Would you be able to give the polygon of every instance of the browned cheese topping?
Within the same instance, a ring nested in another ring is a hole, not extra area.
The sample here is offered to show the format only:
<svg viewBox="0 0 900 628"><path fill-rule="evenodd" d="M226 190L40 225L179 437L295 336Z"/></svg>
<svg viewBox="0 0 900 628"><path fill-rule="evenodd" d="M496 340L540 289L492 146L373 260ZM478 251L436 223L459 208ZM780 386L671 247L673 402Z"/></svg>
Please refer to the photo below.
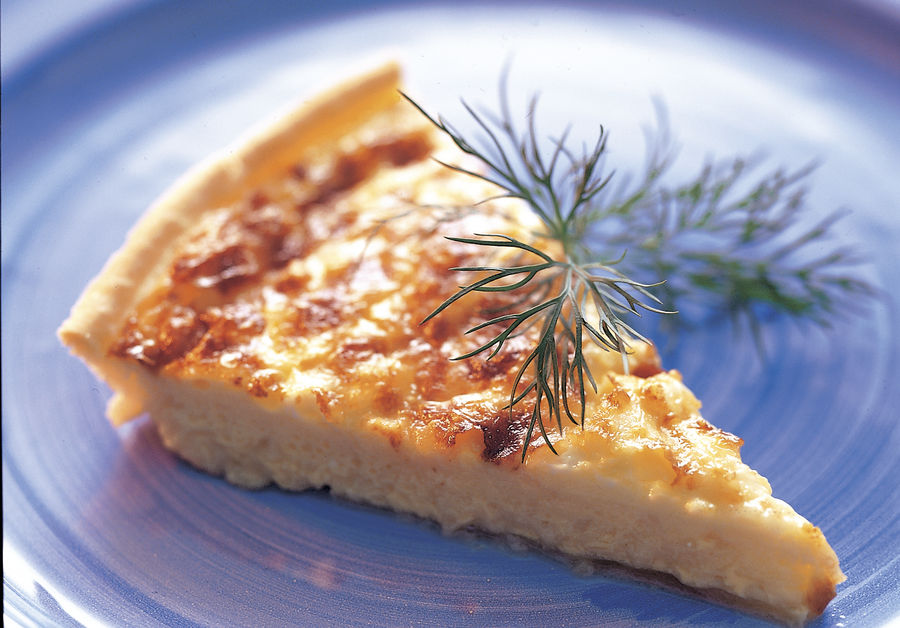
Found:
<svg viewBox="0 0 900 628"><path fill-rule="evenodd" d="M514 337L494 359L451 360L493 336L492 329L465 336L461 332L504 310L504 296L479 295L458 303L427 324L419 324L467 278L450 268L488 263L481 248L450 241L443 237L495 231L529 238L534 224L520 224L523 215L501 204L472 205L492 194L490 190L433 162L433 136L419 125L386 134L375 124L328 156L314 155L295 164L280 179L250 191L233 206L210 209L184 239L158 288L130 317L110 352L170 377L223 382L243 389L263 400L295 403L302 412L316 411L327 421L360 422L384 433L397 447L404 440L452 449L463 441L490 461L517 465L532 408L525 402L508 412L509 392L519 365L533 346L533 336ZM651 347L640 347L630 359L632 378L618 379L611 375L622 369L618 355L592 351L595 375L602 384L594 406L593 436L623 429L611 415L620 413L635 386L662 371ZM671 483L690 482L691 461L679 460L670 448L689 433L714 430L688 405L670 408L666 396L649 387L638 404L655 404L659 445L672 469ZM721 431L721 447L737 454L738 440ZM536 429L532 442L535 452L545 447Z"/></svg>

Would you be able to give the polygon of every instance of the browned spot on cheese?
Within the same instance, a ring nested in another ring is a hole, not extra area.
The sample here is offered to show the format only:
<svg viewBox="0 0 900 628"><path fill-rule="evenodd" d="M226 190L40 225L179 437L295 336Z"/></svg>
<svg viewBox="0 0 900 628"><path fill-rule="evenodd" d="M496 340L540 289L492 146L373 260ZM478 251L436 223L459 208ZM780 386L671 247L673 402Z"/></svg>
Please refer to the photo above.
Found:
<svg viewBox="0 0 900 628"><path fill-rule="evenodd" d="M386 347L386 340L382 338L368 337L364 338L352 338L343 343L339 351L339 356L345 360L354 361L366 358L374 354L381 354L385 353Z"/></svg>
<svg viewBox="0 0 900 628"><path fill-rule="evenodd" d="M246 246L253 248L264 269L281 266L294 257L303 255L306 251L304 233L301 229L297 229L286 215L283 209L274 205L267 205L243 216L241 222L241 236ZM294 233L295 237L288 242L288 235Z"/></svg>
<svg viewBox="0 0 900 628"><path fill-rule="evenodd" d="M465 442L474 447L476 442L481 443L478 453L483 460L499 464L503 463L518 464L518 456L521 452L532 409L526 406L515 409L512 414L506 409L496 409L480 404L441 404L428 402L410 410L399 413L413 424L424 424L428 426L438 442L448 449L457 446L462 434L472 433L481 435L476 440L467 438Z"/></svg>
<svg viewBox="0 0 900 628"><path fill-rule="evenodd" d="M385 338L351 338L344 342L328 364L338 373L345 382L355 381L353 374L357 366L377 355L383 355L389 352ZM386 385L384 381L375 382L375 386L379 391Z"/></svg>
<svg viewBox="0 0 900 628"><path fill-rule="evenodd" d="M424 159L430 153L432 146L430 141L425 135L415 134L374 143L340 155L332 165L330 171L318 184L314 195L299 205L301 209L330 202L336 195L351 189L371 177L383 163L395 166L402 166Z"/></svg>
<svg viewBox="0 0 900 628"><path fill-rule="evenodd" d="M295 295L301 292L308 284L308 278L294 275L288 275L274 282L275 290L284 294L291 295Z"/></svg>
<svg viewBox="0 0 900 628"><path fill-rule="evenodd" d="M223 291L257 275L260 270L260 266L256 257L251 249L241 244L223 243L219 246L211 247L201 254L182 257L176 260L172 272L172 276L176 283L192 283L201 288L216 288Z"/></svg>
<svg viewBox="0 0 900 628"><path fill-rule="evenodd" d="M517 337L507 341L500 353L490 358L487 352L467 360L465 364L468 370L469 379L475 381L489 381L501 376L505 378L509 371L521 363L530 347L529 340L523 337ZM472 344L477 345L489 340L486 338L475 338Z"/></svg>
<svg viewBox="0 0 900 628"><path fill-rule="evenodd" d="M375 170L377 163L372 152L368 150L359 150L339 156L330 176L324 184L320 186L319 193L314 202L321 203L329 199L337 193L350 189L367 179Z"/></svg>
<svg viewBox="0 0 900 628"><path fill-rule="evenodd" d="M486 417L479 425L483 433L484 447L482 458L486 461L497 463L513 455L521 452L530 417L530 412L515 410L511 413L506 409L492 416Z"/></svg>
<svg viewBox="0 0 900 628"><path fill-rule="evenodd" d="M292 304L287 320L293 327L293 334L299 336L305 336L318 333L332 328L341 322L344 318L345 313L344 300L338 292L332 291L320 291L313 295L306 296Z"/></svg>
<svg viewBox="0 0 900 628"><path fill-rule="evenodd" d="M383 382L377 388L374 400L374 409L378 412L385 416L393 416L402 407L403 399L399 392L391 386Z"/></svg>
<svg viewBox="0 0 900 628"><path fill-rule="evenodd" d="M246 387L249 393L257 397L264 398L280 391L280 378L277 372L269 369L264 370L259 370L254 373Z"/></svg>
<svg viewBox="0 0 900 628"><path fill-rule="evenodd" d="M382 142L374 145L372 151L377 159L389 163L394 166L404 166L425 159L432 149L432 145L428 137L423 134L419 133Z"/></svg>
<svg viewBox="0 0 900 628"><path fill-rule="evenodd" d="M316 398L317 406L322 414L327 420L332 416L331 406L332 400L332 395L326 391L317 389L313 391Z"/></svg>
<svg viewBox="0 0 900 628"><path fill-rule="evenodd" d="M440 343L444 341L458 333L458 329L449 318L437 317L422 326L424 336L438 343ZM424 316L420 318L424 319Z"/></svg>
<svg viewBox="0 0 900 628"><path fill-rule="evenodd" d="M161 352L158 364L164 364L181 357L193 348L205 332L205 324L191 308L175 305L172 309L170 314L161 324L159 328L159 345Z"/></svg>
<svg viewBox="0 0 900 628"><path fill-rule="evenodd" d="M249 204L251 209L259 209L263 207L268 204L270 200L267 194L260 190L256 190L251 193L249 200Z"/></svg>
<svg viewBox="0 0 900 628"><path fill-rule="evenodd" d="M295 179L299 181L305 180L308 176L308 171L307 167L303 164L297 162L290 170L290 176Z"/></svg>
<svg viewBox="0 0 900 628"><path fill-rule="evenodd" d="M205 359L216 358L225 351L235 349L246 343L253 337L262 333L265 328L265 321L257 307L249 303L241 303L227 304L223 308L213 307L201 314L201 319L207 325L207 330L198 348L199 356Z"/></svg>
<svg viewBox="0 0 900 628"><path fill-rule="evenodd" d="M111 353L123 357L129 357L151 368L159 368L181 358L193 349L201 339L206 331L206 325L191 308L165 300L152 307L140 317L134 316L129 318L119 340L111 349Z"/></svg>

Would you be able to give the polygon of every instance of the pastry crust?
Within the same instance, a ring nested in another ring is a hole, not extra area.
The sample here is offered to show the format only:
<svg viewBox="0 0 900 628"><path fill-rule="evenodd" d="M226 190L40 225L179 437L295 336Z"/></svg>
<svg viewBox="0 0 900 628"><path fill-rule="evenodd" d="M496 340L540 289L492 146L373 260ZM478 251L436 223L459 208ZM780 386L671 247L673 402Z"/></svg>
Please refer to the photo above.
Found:
<svg viewBox="0 0 900 628"><path fill-rule="evenodd" d="M590 397L584 429L570 425L553 432L557 456L536 437L524 464L520 459L523 418L504 410L517 360L446 365L462 346L436 327L421 329L415 323L453 289L449 266L472 265L466 254L435 234L413 238L430 224L471 234L464 212L447 221L424 210L396 223L379 209L382 199L423 207L435 198L448 206L489 196L478 185L424 159L425 122L401 114L398 67L390 64L327 92L193 169L155 203L76 304L58 333L115 391L107 413L116 424L148 411L167 446L199 468L250 488L273 482L292 491L328 485L335 494L429 517L449 530L473 526L493 533L517 535L554 550L672 574L687 585L739 597L755 609L793 624L820 614L843 578L836 557L820 531L771 494L767 481L739 460L740 439L709 425L699 414L700 405L675 371L663 372L653 347L641 346L629 357L631 375L624 375L617 357L594 348L585 349L600 390ZM535 224L517 205L487 206L477 217L527 238ZM286 225L265 216L281 216L307 239L286 258L266 265L251 255L260 242L284 245ZM256 200L255 193L297 169L298 160L325 173L286 186L302 199ZM206 250L225 236L236 238L226 268ZM495 301L482 300L453 313L457 330ZM379 260L361 287L356 284L363 259L354 250ZM343 301L328 292L328 282L342 284ZM403 127L399 139L375 131ZM214 281L206 275L210 263L221 274ZM242 264L250 268L243 276L231 271ZM360 206L376 217L367 223Z"/></svg>

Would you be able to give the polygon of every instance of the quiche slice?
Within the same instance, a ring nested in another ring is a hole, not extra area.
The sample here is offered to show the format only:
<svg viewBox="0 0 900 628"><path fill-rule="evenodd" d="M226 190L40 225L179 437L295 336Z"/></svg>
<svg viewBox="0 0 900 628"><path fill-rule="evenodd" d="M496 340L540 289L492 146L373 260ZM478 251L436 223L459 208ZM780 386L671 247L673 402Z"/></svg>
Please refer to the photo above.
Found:
<svg viewBox="0 0 900 628"><path fill-rule="evenodd" d="M502 232L521 239L533 238L538 223L515 201L472 204L495 193L484 184L437 164L431 156L458 161L455 147L444 145L427 121L398 95L399 70L390 65L332 89L188 173L151 208L79 300L58 333L65 344L113 388L107 414L116 425L148 412L167 447L194 465L242 487L278 486L293 490L329 486L333 494L427 517L449 530L467 527L522 537L551 550L674 575L681 582L792 624L820 615L844 577L823 533L772 495L767 481L740 461L740 439L710 425L699 413L700 404L675 371L664 371L652 346L636 347L625 375L619 355L585 347L599 390L588 397L585 423L548 431L558 456L536 435L522 458L529 408L506 410L510 387L531 339L526 332L492 359L450 360L470 350L478 340L460 334L505 305L498 293L471 295L425 325L419 324L461 281L449 268L488 264L484 250L443 237Z"/></svg>

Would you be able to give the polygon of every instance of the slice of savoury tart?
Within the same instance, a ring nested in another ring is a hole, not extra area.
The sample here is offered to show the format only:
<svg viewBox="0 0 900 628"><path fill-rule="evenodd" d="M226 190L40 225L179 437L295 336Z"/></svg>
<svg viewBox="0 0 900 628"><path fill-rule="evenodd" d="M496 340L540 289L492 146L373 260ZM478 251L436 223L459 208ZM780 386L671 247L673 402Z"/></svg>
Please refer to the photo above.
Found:
<svg viewBox="0 0 900 628"><path fill-rule="evenodd" d="M620 356L586 344L583 352L599 389L587 391L584 425L548 426L546 438L530 429L527 400L509 411L509 391L538 331L525 330L492 359L451 360L477 346L480 332L462 334L512 305L506 292L473 293L423 326L419 324L457 288L459 279L451 268L494 264L490 247L474 247L445 237L499 232L528 242L539 226L526 207L510 200L474 204L497 193L489 185L438 164L461 158L398 92L399 70L392 64L338 86L189 172L154 204L77 302L58 334L115 391L107 412L116 425L147 412L166 446L197 467L244 487L278 486L293 490L328 486L334 494L430 518L450 530L472 526L492 533L517 535L552 550L670 574L686 584L792 624L820 615L843 578L836 556L819 530L771 494L769 482L740 461L741 440L708 424L677 371L664 371L652 346L640 345L627 357L628 375Z"/></svg>

